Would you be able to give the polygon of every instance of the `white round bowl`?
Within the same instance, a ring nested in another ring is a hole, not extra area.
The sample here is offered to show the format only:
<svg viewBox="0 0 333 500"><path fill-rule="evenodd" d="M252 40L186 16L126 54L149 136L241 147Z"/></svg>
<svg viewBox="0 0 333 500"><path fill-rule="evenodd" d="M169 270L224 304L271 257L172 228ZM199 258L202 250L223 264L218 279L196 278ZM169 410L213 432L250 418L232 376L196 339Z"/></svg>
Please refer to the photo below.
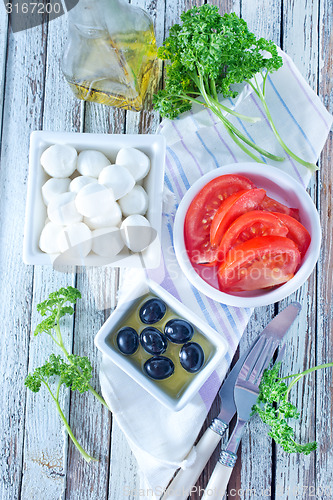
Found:
<svg viewBox="0 0 333 500"><path fill-rule="evenodd" d="M285 298L298 289L308 278L315 266L319 256L321 241L321 232L319 216L313 201L300 183L281 170L272 166L252 162L250 163L237 163L224 166L209 172L194 183L185 195L178 208L175 219L174 228L174 244L177 260L182 270L190 282L202 293L218 302L237 307L252 307L269 305ZM299 209L301 223L305 226L311 236L311 242L299 268L294 277L286 283L275 288L250 292L244 292L231 294L220 291L200 277L192 265L186 250L184 238L184 223L186 214L193 199L204 186L213 179L226 174L239 174L249 178L259 188L266 189L267 195L290 207Z"/></svg>

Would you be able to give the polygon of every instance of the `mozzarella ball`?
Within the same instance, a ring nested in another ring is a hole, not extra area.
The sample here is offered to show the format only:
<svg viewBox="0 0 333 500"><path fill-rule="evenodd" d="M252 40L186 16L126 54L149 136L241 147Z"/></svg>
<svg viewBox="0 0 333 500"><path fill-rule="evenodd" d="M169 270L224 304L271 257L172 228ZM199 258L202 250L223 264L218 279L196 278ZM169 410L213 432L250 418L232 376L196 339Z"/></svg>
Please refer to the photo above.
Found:
<svg viewBox="0 0 333 500"><path fill-rule="evenodd" d="M136 214L143 215L146 213L148 206L148 196L146 192L143 187L137 185L125 196L119 200L120 207L124 216L127 216Z"/></svg>
<svg viewBox="0 0 333 500"><path fill-rule="evenodd" d="M135 185L135 181L134 178L126 168L116 164L104 168L100 174L98 181L100 184L105 186L113 191L116 200L120 199L132 190Z"/></svg>
<svg viewBox="0 0 333 500"><path fill-rule="evenodd" d="M98 255L104 257L114 257L124 248L124 243L119 228L115 227L109 227L97 229L92 232L92 250Z"/></svg>
<svg viewBox="0 0 333 500"><path fill-rule="evenodd" d="M119 150L116 159L116 164L124 166L133 176L136 182L142 179L148 174L150 168L150 158L141 151L134 148L123 148Z"/></svg>
<svg viewBox="0 0 333 500"><path fill-rule="evenodd" d="M52 198L48 206L47 210L47 214L50 220L54 223L60 225L68 225L80 222L82 221L82 216L77 210L75 202L76 194L74 193L67 192L58 195Z"/></svg>
<svg viewBox="0 0 333 500"><path fill-rule="evenodd" d="M111 209L107 212L103 214L99 215L95 217L84 217L84 221L90 229L96 229L108 227L112 227L116 226L121 222L122 218L122 213L120 208L117 202L114 202Z"/></svg>
<svg viewBox="0 0 333 500"><path fill-rule="evenodd" d="M70 184L70 178L50 178L42 187L42 194L43 200L46 206L47 206L53 197L60 194L67 192Z"/></svg>
<svg viewBox="0 0 333 500"><path fill-rule="evenodd" d="M97 183L90 183L83 187L76 196L76 200L75 201L78 212L86 217L95 217L108 212L111 211L115 201L112 191L104 186Z"/></svg>
<svg viewBox="0 0 333 500"><path fill-rule="evenodd" d="M99 175L103 168L111 164L107 157L103 153L99 151L93 150L85 150L80 152L78 158L77 164L77 168L78 172L82 175L91 177L98 178Z"/></svg>
<svg viewBox="0 0 333 500"><path fill-rule="evenodd" d="M146 218L141 215L131 215L124 220L120 228L122 238L125 244L131 251L136 252L140 252L147 248L151 242L153 238L154 231L149 222Z"/></svg>
<svg viewBox="0 0 333 500"><path fill-rule="evenodd" d="M91 183L97 183L97 179L87 176L83 175L75 178L70 182L69 186L69 190L72 192L77 193L85 186Z"/></svg>
<svg viewBox="0 0 333 500"><path fill-rule="evenodd" d="M39 246L42 251L49 254L55 254L60 253L60 248L58 242L58 237L62 230L62 227L52 222L48 222L44 227L41 233L39 242Z"/></svg>
<svg viewBox="0 0 333 500"><path fill-rule="evenodd" d="M55 144L46 149L41 156L40 160L43 167L47 174L52 177L59 178L63 178L70 177L76 169L77 161L77 152L75 148L71 146L67 145L59 144Z"/></svg>
<svg viewBox="0 0 333 500"><path fill-rule="evenodd" d="M61 253L67 252L67 255L71 257L81 257L83 258L87 256L91 250L92 244L91 236L91 232L87 225L81 222L79 223L70 225L70 226L63 228L61 232L58 237L58 242Z"/></svg>

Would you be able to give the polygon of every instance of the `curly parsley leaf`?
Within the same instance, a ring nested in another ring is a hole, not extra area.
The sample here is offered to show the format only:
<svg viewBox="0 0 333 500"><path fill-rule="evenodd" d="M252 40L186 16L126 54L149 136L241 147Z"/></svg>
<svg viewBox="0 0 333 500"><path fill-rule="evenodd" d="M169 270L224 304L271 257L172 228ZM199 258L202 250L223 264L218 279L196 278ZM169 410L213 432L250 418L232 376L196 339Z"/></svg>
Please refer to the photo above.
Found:
<svg viewBox="0 0 333 500"><path fill-rule="evenodd" d="M25 386L33 392L37 393L40 391L42 384L46 387L55 403L58 412L74 444L87 462L95 459L88 454L77 441L61 408L59 399L61 386L65 386L69 388L73 391L77 390L82 393L90 389L88 383L91 377L91 365L88 359L84 357L75 356L71 356L71 362L67 363L59 356L51 354L49 358L42 366L37 368L25 378ZM55 390L52 390L52 386L55 386Z"/></svg>
<svg viewBox="0 0 333 500"><path fill-rule="evenodd" d="M279 374L281 362L274 364L271 370L265 370L259 387L260 391L256 404L254 405L252 414L258 414L265 424L271 426L268 435L288 453L302 453L306 455L317 449L317 442L311 442L303 444L297 443L294 438L294 430L288 423L287 419L299 419L300 413L297 407L288 400L288 396L292 387L305 375L319 369L333 367L333 363L316 366L298 374L293 375L290 377L280 378ZM287 378L293 378L292 382L288 385L283 381Z"/></svg>

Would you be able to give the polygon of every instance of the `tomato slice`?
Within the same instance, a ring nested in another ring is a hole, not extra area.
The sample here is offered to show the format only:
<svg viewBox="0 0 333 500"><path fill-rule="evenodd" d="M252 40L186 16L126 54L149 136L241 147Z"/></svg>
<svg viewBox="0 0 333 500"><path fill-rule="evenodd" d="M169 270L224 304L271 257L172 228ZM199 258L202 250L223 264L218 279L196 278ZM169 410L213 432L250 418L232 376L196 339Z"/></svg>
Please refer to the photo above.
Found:
<svg viewBox="0 0 333 500"><path fill-rule="evenodd" d="M287 237L294 241L300 252L302 257L304 256L309 246L311 241L311 237L307 229L299 222L292 217L285 214L275 213L275 214L283 223L288 229Z"/></svg>
<svg viewBox="0 0 333 500"><path fill-rule="evenodd" d="M245 213L236 219L225 232L220 243L217 253L217 261L222 262L225 258L229 250L246 241L255 237L270 235L285 236L288 234L288 229L283 222L278 216L279 214L274 215L273 213L256 210Z"/></svg>
<svg viewBox="0 0 333 500"><path fill-rule="evenodd" d="M248 190L256 187L250 180L243 176L239 175L228 174L215 178L202 188L193 200L188 210L185 218L184 231L185 245L190 259L192 263L214 265L216 254L216 250L212 251L210 244L210 228L211 222L222 201L234 193L244 189Z"/></svg>
<svg viewBox="0 0 333 500"><path fill-rule="evenodd" d="M283 204L267 196L266 196L262 202L261 203L259 209L264 210L270 212L276 212L288 215L292 217L298 221L300 221L299 212L299 210L295 208L290 208Z"/></svg>
<svg viewBox="0 0 333 500"><path fill-rule="evenodd" d="M249 291L275 286L286 282L292 278L301 260L301 255L295 243L289 238L278 236L263 236L246 241L235 248L229 251L225 260L219 268L218 273L219 286L222 291L230 292Z"/></svg>
<svg viewBox="0 0 333 500"><path fill-rule="evenodd" d="M213 248L220 244L223 235L231 224L236 218L245 213L258 207L264 198L266 194L265 190L256 188L245 191L243 190L232 195L222 202L211 223L210 236L210 241Z"/></svg>

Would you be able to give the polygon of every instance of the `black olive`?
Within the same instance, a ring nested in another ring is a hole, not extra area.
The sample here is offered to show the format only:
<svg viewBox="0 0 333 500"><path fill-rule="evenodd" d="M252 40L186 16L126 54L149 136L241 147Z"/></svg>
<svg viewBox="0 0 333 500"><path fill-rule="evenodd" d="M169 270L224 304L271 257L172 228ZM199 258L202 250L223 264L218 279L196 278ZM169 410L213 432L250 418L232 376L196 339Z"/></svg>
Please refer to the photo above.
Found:
<svg viewBox="0 0 333 500"><path fill-rule="evenodd" d="M117 344L119 349L122 353L126 355L130 355L134 354L137 350L139 345L139 338L137 333L134 328L129 327L125 327L118 331L117 338Z"/></svg>
<svg viewBox="0 0 333 500"><path fill-rule="evenodd" d="M145 351L150 354L157 355L164 353L167 347L167 340L165 336L157 329L153 327L147 327L141 332L140 336L140 340L141 344Z"/></svg>
<svg viewBox="0 0 333 500"><path fill-rule="evenodd" d="M164 332L167 339L174 343L178 344L182 344L190 341L194 333L192 325L186 321L181 319L172 319L166 324Z"/></svg>
<svg viewBox="0 0 333 500"><path fill-rule="evenodd" d="M152 298L145 302L141 308L139 313L141 321L145 324L152 324L156 323L162 319L166 312L166 306L164 302L158 298Z"/></svg>
<svg viewBox="0 0 333 500"><path fill-rule="evenodd" d="M169 377L173 374L174 370L174 364L171 359L163 356L155 356L150 358L146 361L144 365L144 369L148 376L153 379L157 380L161 380Z"/></svg>
<svg viewBox="0 0 333 500"><path fill-rule="evenodd" d="M179 354L181 366L187 371L191 373L195 373L199 371L203 365L204 361L204 352L202 348L199 344L194 342L190 342L183 345Z"/></svg>

